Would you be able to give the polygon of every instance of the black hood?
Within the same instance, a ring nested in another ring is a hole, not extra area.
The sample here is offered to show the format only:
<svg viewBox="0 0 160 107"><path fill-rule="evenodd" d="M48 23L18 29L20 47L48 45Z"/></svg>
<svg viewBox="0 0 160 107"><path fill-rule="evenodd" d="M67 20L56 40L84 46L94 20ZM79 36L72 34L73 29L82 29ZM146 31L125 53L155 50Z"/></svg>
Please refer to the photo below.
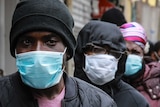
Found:
<svg viewBox="0 0 160 107"><path fill-rule="evenodd" d="M124 40L122 34L119 29L115 24L113 24L106 22L98 21L92 20L94 21L91 21L83 27L78 36L77 41L78 43L76 48L75 57L74 55L75 69L74 76L86 81L93 84L87 77L85 74L85 73L83 70L85 64L85 58L82 49L87 43L92 43L96 45L108 45L115 50L123 52L126 51L126 45ZM111 82L115 81L119 80L122 76L125 70L125 67L126 55L123 55L119 61L118 65L118 69L116 73L116 78Z"/></svg>

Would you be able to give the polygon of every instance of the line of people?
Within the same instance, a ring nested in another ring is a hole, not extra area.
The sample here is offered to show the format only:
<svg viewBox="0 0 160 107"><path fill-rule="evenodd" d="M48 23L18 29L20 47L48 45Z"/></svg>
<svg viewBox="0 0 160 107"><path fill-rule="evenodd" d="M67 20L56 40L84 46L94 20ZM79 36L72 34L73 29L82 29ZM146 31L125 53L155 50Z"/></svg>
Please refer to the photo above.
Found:
<svg viewBox="0 0 160 107"><path fill-rule="evenodd" d="M125 17L124 17L122 12L115 8L113 8L105 12L101 20L107 22L113 23L117 25L120 29L126 42L128 56L127 56L125 72L123 78L122 77L123 80L131 85L141 93L147 100L150 106L151 107L159 107L160 105L160 99L159 94L160 90L159 87L160 81L159 83L160 77L160 65L159 61L160 51L160 41L158 41L154 44L150 41L147 38L147 36L144 28L139 23L135 22L125 22Z"/></svg>
<svg viewBox="0 0 160 107"><path fill-rule="evenodd" d="M0 107L117 107L113 99L107 94L101 90L79 79L69 76L65 68L67 61L73 57L75 49L76 43L72 30L74 26L74 22L72 17L66 5L59 0L20 0L15 9L12 19L12 23L10 33L10 51L11 55L15 58L18 71L10 75L0 78Z"/></svg>
<svg viewBox="0 0 160 107"><path fill-rule="evenodd" d="M144 53L144 48L147 42L147 38L144 30L142 26L135 22L126 23L126 21L119 25L107 22L95 20L90 21L83 27L79 33L77 40L74 37L72 30L74 26L74 21L67 7L63 3L58 0L20 0L14 11L10 33L10 53L15 58L18 71L10 75L0 78L0 107L79 107L152 107L158 107L159 103L157 99L159 98L159 70L154 66L158 66L157 63L152 65L153 69L148 65L149 73L147 73L145 64L143 59ZM69 76L65 68L67 61L71 59L74 56L75 68L74 77ZM149 89L145 92L151 96L146 96L141 91L139 86L145 85L143 89ZM152 76L151 71L156 72L152 75L157 79L153 80L148 76ZM145 76L147 79L143 77L145 73L150 75ZM157 102L152 104L152 101ZM150 97L154 99L149 100Z"/></svg>
<svg viewBox="0 0 160 107"><path fill-rule="evenodd" d="M149 107L147 100L134 88L122 80L123 75L125 71L126 67L127 53L126 55L127 48L124 40L122 34L117 26L113 24L105 22L99 21L90 21L89 23L84 26L80 32L77 39L78 44L76 50L75 56L74 57L75 65L75 69L74 76L90 83L96 86L104 91L112 97L116 103L118 107Z"/></svg>

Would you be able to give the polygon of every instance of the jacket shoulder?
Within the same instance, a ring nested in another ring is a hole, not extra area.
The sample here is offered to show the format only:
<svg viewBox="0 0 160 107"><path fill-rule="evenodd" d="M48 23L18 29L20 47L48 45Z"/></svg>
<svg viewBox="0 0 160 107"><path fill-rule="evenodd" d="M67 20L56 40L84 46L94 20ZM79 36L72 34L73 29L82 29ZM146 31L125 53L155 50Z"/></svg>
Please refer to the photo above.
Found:
<svg viewBox="0 0 160 107"><path fill-rule="evenodd" d="M143 95L130 85L129 84L122 81L120 81L119 86L120 90L114 97L115 100L118 106L123 107L149 107L148 101L146 99ZM124 100L125 102L125 103L123 102Z"/></svg>
<svg viewBox="0 0 160 107"><path fill-rule="evenodd" d="M14 74L12 75L5 76L0 78L0 91L1 89L0 96L0 103L3 105L11 103L9 102L10 98L14 97L12 96L14 92L14 90L10 79L13 75L14 77Z"/></svg>
<svg viewBox="0 0 160 107"><path fill-rule="evenodd" d="M116 104L112 98L106 93L100 89L84 81L77 78L74 78L72 77L73 80L76 81L80 96L84 99L89 101L91 104L92 105L94 105L91 107L117 107Z"/></svg>
<svg viewBox="0 0 160 107"><path fill-rule="evenodd" d="M0 78L0 90L3 90L7 88L11 88L12 87L11 84L10 78L14 76L14 74L6 76Z"/></svg>

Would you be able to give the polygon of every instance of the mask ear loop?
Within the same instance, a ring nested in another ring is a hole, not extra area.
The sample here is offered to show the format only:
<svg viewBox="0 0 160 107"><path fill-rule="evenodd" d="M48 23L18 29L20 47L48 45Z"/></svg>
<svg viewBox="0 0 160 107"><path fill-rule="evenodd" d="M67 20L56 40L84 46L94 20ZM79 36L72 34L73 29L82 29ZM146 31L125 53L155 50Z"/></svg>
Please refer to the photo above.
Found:
<svg viewBox="0 0 160 107"><path fill-rule="evenodd" d="M15 58L17 55L17 51L15 49Z"/></svg>
<svg viewBox="0 0 160 107"><path fill-rule="evenodd" d="M65 54L65 53L67 49L67 47L65 47L63 54Z"/></svg>
<svg viewBox="0 0 160 107"><path fill-rule="evenodd" d="M84 54L84 58L85 56L84 61L84 66L82 68L84 72L86 69L86 56L90 56L86 54Z"/></svg>
<svg viewBox="0 0 160 107"><path fill-rule="evenodd" d="M63 69L62 67L62 73L64 71L66 67L65 64L62 64ZM64 55L66 53L67 47L65 47L63 54ZM63 66L63 65L64 65L65 66Z"/></svg>
<svg viewBox="0 0 160 107"><path fill-rule="evenodd" d="M127 56L127 54L126 50L125 52L121 52L120 54L121 54L119 58L115 58L119 61L125 53Z"/></svg>
<svg viewBox="0 0 160 107"><path fill-rule="evenodd" d="M65 47L63 54L64 55L67 51L67 47ZM69 53L68 55L67 53L67 60L70 56Z"/></svg>
<svg viewBox="0 0 160 107"><path fill-rule="evenodd" d="M66 67L65 66L62 68L62 72L66 72L64 71Z"/></svg>

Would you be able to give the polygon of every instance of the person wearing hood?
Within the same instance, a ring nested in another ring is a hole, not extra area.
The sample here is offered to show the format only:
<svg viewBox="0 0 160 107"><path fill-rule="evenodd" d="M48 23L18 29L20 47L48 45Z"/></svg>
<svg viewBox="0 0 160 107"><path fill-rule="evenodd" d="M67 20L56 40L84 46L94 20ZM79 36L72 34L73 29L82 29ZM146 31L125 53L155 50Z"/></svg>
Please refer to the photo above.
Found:
<svg viewBox="0 0 160 107"><path fill-rule="evenodd" d="M126 63L125 74L124 72L123 80L130 84L131 85L135 88L146 98L149 103L150 107L160 107L160 63L158 62L153 62L146 64L144 58L144 53L146 53L146 49L147 39L146 33L143 27L139 23L135 22L130 22L126 23L119 27L123 35L124 40L125 38L128 53L128 57Z"/></svg>
<svg viewBox="0 0 160 107"><path fill-rule="evenodd" d="M138 91L128 84L122 81L121 79L124 73L125 69L125 65L127 56L125 52L126 50L126 45L124 40L122 34L119 29L115 24L107 23L109 22L95 21L93 20L86 24L81 30L78 35L77 40L78 43L76 48L76 52L74 57L75 67L74 76L88 82L88 83L92 84L101 89L110 95L115 101L118 107L149 107L148 103L146 100Z"/></svg>
<svg viewBox="0 0 160 107"><path fill-rule="evenodd" d="M12 24L10 34L10 49L11 55L15 58L18 71L14 73L0 78L0 107L64 107L117 107L113 99L107 94L101 90L94 86L77 78L71 77L67 74L65 69L66 63L73 56L75 51L76 41L73 35L72 29L74 25L73 19L68 9L65 4L58 0L21 0L17 5L14 12L12 20Z"/></svg>

